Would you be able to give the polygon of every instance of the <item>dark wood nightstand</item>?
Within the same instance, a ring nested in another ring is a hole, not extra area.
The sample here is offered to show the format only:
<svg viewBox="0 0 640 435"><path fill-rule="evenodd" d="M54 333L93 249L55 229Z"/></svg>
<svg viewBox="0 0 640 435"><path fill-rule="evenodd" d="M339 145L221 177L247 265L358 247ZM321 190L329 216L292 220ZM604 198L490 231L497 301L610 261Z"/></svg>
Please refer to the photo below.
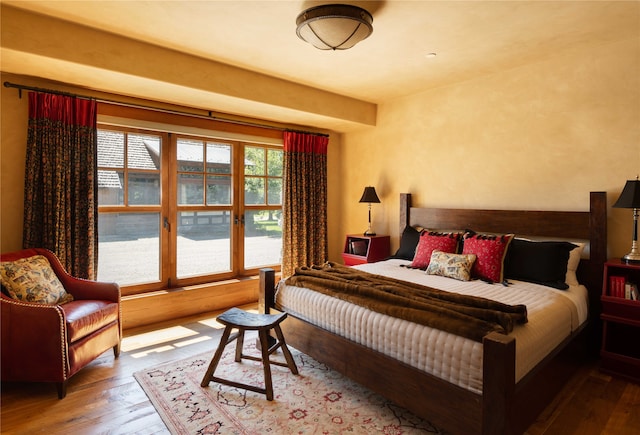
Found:
<svg viewBox="0 0 640 435"><path fill-rule="evenodd" d="M602 312L603 330L601 354L601 371L621 376L640 383L640 301L629 299L628 291L625 291L626 284L640 285L640 264L628 264L616 259L606 261L604 268L604 276L601 300L602 304Z"/></svg>
<svg viewBox="0 0 640 435"><path fill-rule="evenodd" d="M386 235L367 236L361 235L346 235L345 244L342 255L343 259L345 265L350 266L359 264L370 263L383 260L389 257L390 253L390 237Z"/></svg>

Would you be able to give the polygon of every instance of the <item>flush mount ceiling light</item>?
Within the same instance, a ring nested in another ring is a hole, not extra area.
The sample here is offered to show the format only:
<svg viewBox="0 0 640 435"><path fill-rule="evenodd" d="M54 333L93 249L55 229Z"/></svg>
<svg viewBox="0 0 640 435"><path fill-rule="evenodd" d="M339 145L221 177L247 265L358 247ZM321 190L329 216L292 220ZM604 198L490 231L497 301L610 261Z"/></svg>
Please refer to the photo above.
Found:
<svg viewBox="0 0 640 435"><path fill-rule="evenodd" d="M370 36L373 30L372 24L373 20L372 15L367 11L357 6L341 4L328 4L310 8L301 13L296 20L297 27L296 34L303 40L322 50L343 50L348 49Z"/></svg>

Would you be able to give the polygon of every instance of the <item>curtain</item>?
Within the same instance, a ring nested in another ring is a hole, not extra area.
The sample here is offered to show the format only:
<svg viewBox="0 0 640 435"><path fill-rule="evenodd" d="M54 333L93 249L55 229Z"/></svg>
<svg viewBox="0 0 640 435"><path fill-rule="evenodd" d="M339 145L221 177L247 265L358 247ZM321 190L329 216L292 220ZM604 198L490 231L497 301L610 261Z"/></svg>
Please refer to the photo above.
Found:
<svg viewBox="0 0 640 435"><path fill-rule="evenodd" d="M42 247L53 251L70 274L84 279L95 279L97 272L97 151L97 101L58 94L30 92L29 97L29 118L25 178L23 248Z"/></svg>
<svg viewBox="0 0 640 435"><path fill-rule="evenodd" d="M284 142L283 243L282 276L286 277L291 275L297 267L324 263L327 258L327 155L328 137L304 133L285 131L283 138Z"/></svg>

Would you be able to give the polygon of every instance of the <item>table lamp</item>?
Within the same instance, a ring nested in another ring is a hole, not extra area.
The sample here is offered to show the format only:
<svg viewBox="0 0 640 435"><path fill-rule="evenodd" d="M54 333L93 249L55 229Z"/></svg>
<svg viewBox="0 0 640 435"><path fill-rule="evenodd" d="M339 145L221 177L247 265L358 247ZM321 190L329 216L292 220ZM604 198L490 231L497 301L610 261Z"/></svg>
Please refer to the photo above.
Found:
<svg viewBox="0 0 640 435"><path fill-rule="evenodd" d="M380 200L377 195L374 187L369 186L365 188L363 194L359 202L362 203L368 203L368 227L367 231L363 234L366 236L374 236L377 234L372 230L371 221L371 203L380 203Z"/></svg>
<svg viewBox="0 0 640 435"><path fill-rule="evenodd" d="M640 263L640 251L638 247L638 223L640 204L640 180L638 176L635 180L628 180L620 196L613 207L618 208L629 208L633 209L633 235L631 252L622 257L622 261L628 263Z"/></svg>

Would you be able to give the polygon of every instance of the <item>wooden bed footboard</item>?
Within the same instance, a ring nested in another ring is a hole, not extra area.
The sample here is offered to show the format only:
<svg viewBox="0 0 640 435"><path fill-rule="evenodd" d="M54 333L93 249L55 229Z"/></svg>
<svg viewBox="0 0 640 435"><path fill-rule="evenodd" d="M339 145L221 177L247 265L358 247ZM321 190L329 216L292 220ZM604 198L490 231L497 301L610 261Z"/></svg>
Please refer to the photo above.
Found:
<svg viewBox="0 0 640 435"><path fill-rule="evenodd" d="M469 431L471 427L479 421L482 414L482 401L480 396L461 388L452 386L444 381L356 343L290 315L281 325L288 344L357 382L384 396L398 405L402 406L419 416L425 417L436 425L461 433L478 433L477 429ZM273 288L260 289L260 295L266 295L260 308L272 313L277 311L271 297L274 293ZM274 269L261 269L260 274L260 283L268 285L274 281ZM456 414L451 404L456 404L455 408L465 410L461 416ZM434 402L435 409L428 413L431 406L425 407L427 402ZM447 398L442 397L443 388L448 391ZM432 418L435 414L439 418Z"/></svg>

